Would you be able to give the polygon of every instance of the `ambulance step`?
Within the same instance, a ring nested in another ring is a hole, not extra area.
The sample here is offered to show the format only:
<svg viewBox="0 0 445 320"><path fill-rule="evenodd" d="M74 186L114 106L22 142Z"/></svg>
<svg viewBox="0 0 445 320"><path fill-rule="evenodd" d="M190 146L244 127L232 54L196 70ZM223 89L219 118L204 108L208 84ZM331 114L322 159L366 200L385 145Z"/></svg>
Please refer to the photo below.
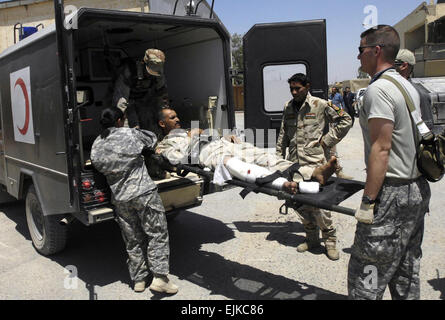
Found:
<svg viewBox="0 0 445 320"><path fill-rule="evenodd" d="M88 220L90 224L98 223L104 221L109 220L114 218L114 213L112 208L108 208L107 207L103 208L100 208L88 211Z"/></svg>

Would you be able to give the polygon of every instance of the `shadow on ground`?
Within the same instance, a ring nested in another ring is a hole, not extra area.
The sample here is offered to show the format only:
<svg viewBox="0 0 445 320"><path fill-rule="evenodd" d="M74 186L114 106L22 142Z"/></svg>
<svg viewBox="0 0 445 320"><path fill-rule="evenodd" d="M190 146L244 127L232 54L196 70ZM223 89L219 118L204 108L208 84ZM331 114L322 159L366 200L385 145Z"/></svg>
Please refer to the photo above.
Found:
<svg viewBox="0 0 445 320"><path fill-rule="evenodd" d="M265 240L276 241L281 244L286 246L295 248L299 245L304 242L305 238L304 233L304 228L302 224L298 222L286 222L282 223L272 222L253 222L240 221L232 223L236 226L238 231L248 233L269 233ZM318 255L326 253L324 247L318 247L310 250L308 251ZM303 233L303 235L298 235L294 233Z"/></svg>
<svg viewBox="0 0 445 320"><path fill-rule="evenodd" d="M12 202L5 203L0 205L0 211L2 211L8 219L15 222L16 226L15 228L19 233L23 235L26 240L31 240L28 229L26 220L25 211L25 205L24 201L16 201Z"/></svg>
<svg viewBox="0 0 445 320"><path fill-rule="evenodd" d="M224 227L219 228L217 234L206 226L193 222L193 216L184 215L177 220L171 230L176 228L177 223L179 228L171 232L171 245L172 249L171 264L171 273L179 278L184 279L209 290L210 294L221 295L231 299L253 300L272 299L305 299L309 300L324 299L347 299L345 296L313 286L309 284L296 281L237 262L228 260L218 254L201 250L201 245L211 239L213 243L220 243L233 239L233 231L219 221ZM271 232L275 238L282 232L300 232L295 230L301 230L298 223L269 223L234 222L237 229L242 232ZM192 223L184 227L186 221Z"/></svg>
<svg viewBox="0 0 445 320"><path fill-rule="evenodd" d="M221 221L190 212L185 210L169 224L171 255L170 259L171 273L180 279L184 279L209 290L211 294L220 295L230 299L251 299L255 300L270 299L344 299L347 297L311 285L292 280L282 276L273 274L238 262L230 261L218 254L201 250L202 245L209 243L221 244L234 238L234 231ZM77 267L79 279L85 282L90 290L90 298L94 298L94 286L105 286L118 281L132 285L128 273L126 262L127 256L118 225L113 220L88 227L76 222L70 225L70 235L66 249L58 254L47 257L63 266L73 265ZM29 241L30 238L26 223L23 203L15 204L0 207L7 217L16 223L16 229ZM271 237L278 241L280 232L293 231L299 228L297 224L280 227L256 224L250 227L253 233L256 227L264 228L271 228ZM296 244L298 239L281 240L290 245ZM164 295L154 295L151 299L163 299ZM248 224L243 224L246 229Z"/></svg>
<svg viewBox="0 0 445 320"><path fill-rule="evenodd" d="M428 282L433 288L435 290L440 292L440 296L439 299L445 299L445 278L439 278L439 272L440 271L436 270L437 274L437 279L428 280Z"/></svg>

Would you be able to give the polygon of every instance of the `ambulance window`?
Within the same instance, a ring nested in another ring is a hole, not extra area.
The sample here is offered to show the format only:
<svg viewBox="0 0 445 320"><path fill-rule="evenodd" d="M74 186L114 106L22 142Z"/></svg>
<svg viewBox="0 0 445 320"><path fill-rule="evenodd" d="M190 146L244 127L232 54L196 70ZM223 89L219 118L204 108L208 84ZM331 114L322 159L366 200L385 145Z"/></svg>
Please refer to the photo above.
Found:
<svg viewBox="0 0 445 320"><path fill-rule="evenodd" d="M306 65L301 63L294 64L267 65L263 69L263 82L264 102L265 112L282 112L284 107L285 102L292 98L287 80L293 75L297 73L307 74L307 70Z"/></svg>

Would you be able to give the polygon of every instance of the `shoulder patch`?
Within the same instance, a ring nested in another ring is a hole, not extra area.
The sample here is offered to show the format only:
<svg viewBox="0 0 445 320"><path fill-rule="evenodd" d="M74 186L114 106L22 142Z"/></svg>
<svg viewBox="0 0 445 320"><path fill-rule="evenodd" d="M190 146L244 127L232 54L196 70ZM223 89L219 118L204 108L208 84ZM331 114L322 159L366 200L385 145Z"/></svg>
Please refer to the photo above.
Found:
<svg viewBox="0 0 445 320"><path fill-rule="evenodd" d="M328 105L332 108L333 108L336 113L340 116L343 116L344 115L344 111L343 108L339 107L335 105L330 101L329 100Z"/></svg>

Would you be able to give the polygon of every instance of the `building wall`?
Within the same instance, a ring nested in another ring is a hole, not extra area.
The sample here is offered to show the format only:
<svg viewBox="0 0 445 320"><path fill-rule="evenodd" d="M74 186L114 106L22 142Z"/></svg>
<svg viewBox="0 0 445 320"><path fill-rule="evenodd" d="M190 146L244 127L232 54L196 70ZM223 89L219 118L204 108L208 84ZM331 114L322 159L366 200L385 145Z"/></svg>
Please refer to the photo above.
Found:
<svg viewBox="0 0 445 320"><path fill-rule="evenodd" d="M405 48L414 52L423 46L427 42L428 34L428 24L445 15L445 4L427 5L425 1L411 13L395 25L394 28L399 32L401 43L401 48ZM418 61L414 71L414 77L420 77L443 76L445 68L445 60L437 60L435 61Z"/></svg>
<svg viewBox="0 0 445 320"><path fill-rule="evenodd" d="M22 23L23 26L35 26L41 23L46 27L54 23L54 2L50 0L46 1L21 1L24 3L30 3L30 4L4 8L0 9L0 52L14 44L14 33L13 28L16 23ZM141 12L148 12L148 1L144 0L65 0L64 2L65 6L72 5L78 8L84 7L88 7L110 9L130 11ZM16 35L18 42L18 31Z"/></svg>

